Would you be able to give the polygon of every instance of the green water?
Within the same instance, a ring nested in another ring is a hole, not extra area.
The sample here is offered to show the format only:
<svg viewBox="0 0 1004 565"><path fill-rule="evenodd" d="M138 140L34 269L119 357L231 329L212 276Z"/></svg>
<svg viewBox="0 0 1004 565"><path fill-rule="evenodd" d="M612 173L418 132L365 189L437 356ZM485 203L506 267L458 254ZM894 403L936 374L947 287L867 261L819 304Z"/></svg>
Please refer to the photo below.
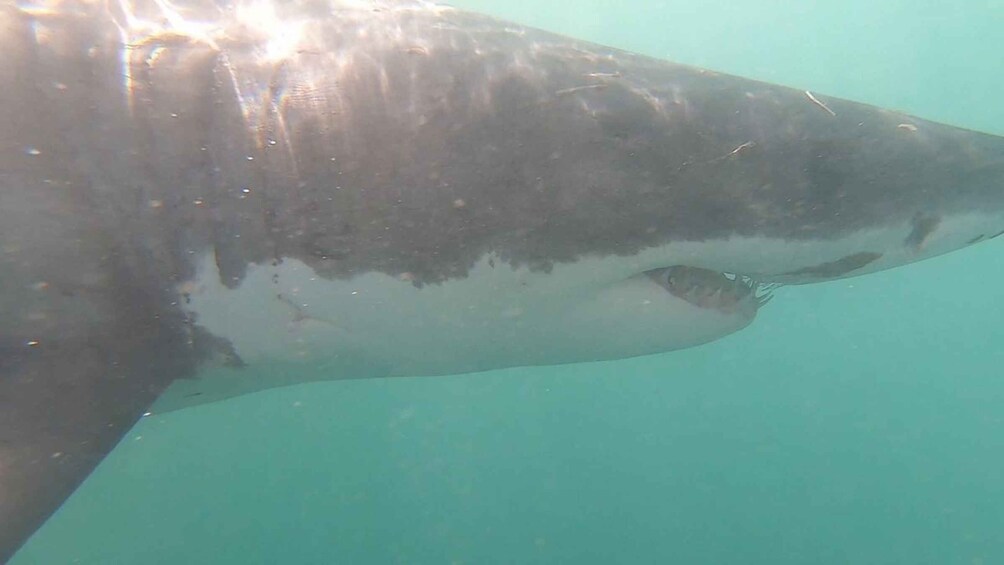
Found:
<svg viewBox="0 0 1004 565"><path fill-rule="evenodd" d="M143 420L81 489L14 560L15 565L68 563L111 564L395 563L980 564L1004 564L1004 274L1004 239L886 273L817 286L783 289L750 329L702 348L634 360L439 378L334 382L276 390ZM894 108L964 126L1004 135L1004 1L932 2L630 1L559 2L455 0L455 4L636 51Z"/></svg>

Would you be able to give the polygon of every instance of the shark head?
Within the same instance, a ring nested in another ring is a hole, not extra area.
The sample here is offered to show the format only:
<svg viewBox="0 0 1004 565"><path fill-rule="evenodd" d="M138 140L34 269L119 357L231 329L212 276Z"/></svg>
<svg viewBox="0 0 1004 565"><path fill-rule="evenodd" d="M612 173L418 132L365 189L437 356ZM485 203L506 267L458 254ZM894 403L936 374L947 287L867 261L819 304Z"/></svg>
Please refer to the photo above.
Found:
<svg viewBox="0 0 1004 565"><path fill-rule="evenodd" d="M193 121L185 133L202 126L205 151L231 192L213 202L223 226L185 281L185 309L201 328L230 342L239 358L331 363L333 375L366 376L458 373L512 366L613 359L683 348L718 339L750 324L774 287L827 281L891 268L995 237L1004 230L1004 139L862 104L630 54L446 8L425 9L406 3L374 13L343 7L340 18L314 18L299 28L298 45L282 60L262 59L262 48L225 49L228 79L212 95L230 104L232 116L213 129ZM171 85L170 104L190 116L207 103L204 88ZM191 59L166 60L164 77L179 63L190 73ZM215 48L206 47L205 66L218 65ZM237 187L253 187L242 198Z"/></svg>

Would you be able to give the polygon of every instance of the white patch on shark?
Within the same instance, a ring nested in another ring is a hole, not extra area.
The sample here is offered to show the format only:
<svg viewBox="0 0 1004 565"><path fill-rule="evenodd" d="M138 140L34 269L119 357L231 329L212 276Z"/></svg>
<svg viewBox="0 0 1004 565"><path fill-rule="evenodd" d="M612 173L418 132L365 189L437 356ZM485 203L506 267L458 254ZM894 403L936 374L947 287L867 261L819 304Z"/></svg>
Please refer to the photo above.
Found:
<svg viewBox="0 0 1004 565"><path fill-rule="evenodd" d="M196 280L185 285L187 308L197 323L213 334L228 339L244 362L304 362L348 373L343 377L447 374L522 365L550 364L607 359L652 353L705 343L746 326L749 317L698 307L676 297L641 273L613 277L602 261L585 261L555 267L551 274L513 268L487 256L464 278L417 287L406 280L372 272L346 280L322 279L304 262L288 258L276 265L253 265L237 289L223 287L212 255L201 261Z"/></svg>
<svg viewBox="0 0 1004 565"><path fill-rule="evenodd" d="M331 378L425 375L469 372L519 365L539 365L630 357L693 346L720 338L749 324L750 316L696 306L675 296L643 274L651 269L680 265L748 275L769 282L799 282L783 275L870 251L879 257L845 276L872 272L956 249L979 233L994 233L1000 221L990 216L967 215L943 219L921 249L904 243L913 228L907 223L884 229L865 230L831 241L736 238L699 242L680 242L647 249L633 256L584 257L573 263L558 264L548 273L513 267L486 255L465 277L417 287L406 279L373 272L346 279L326 280L300 260L286 258L274 265L252 265L238 288L228 289L219 282L219 273L211 254L201 259L195 280L185 284L186 307L199 325L230 342L245 362L301 362L332 371Z"/></svg>

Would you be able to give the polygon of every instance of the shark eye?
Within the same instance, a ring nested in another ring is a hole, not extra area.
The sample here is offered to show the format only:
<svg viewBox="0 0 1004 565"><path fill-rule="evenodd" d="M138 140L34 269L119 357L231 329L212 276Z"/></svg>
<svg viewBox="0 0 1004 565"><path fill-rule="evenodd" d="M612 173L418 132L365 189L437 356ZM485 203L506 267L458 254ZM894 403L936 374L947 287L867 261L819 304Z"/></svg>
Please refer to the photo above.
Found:
<svg viewBox="0 0 1004 565"><path fill-rule="evenodd" d="M687 267L677 266L672 266L651 270L646 273L659 284L668 290L672 291L682 285L686 285L688 281L687 274Z"/></svg>

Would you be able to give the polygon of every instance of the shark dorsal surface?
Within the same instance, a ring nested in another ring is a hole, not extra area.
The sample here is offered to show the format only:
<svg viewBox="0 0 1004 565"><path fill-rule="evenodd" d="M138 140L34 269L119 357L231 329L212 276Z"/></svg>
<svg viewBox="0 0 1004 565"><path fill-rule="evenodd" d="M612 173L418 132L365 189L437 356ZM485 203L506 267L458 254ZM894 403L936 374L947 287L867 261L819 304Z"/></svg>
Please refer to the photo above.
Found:
<svg viewBox="0 0 1004 565"><path fill-rule="evenodd" d="M749 326L775 285L814 283L894 267L995 237L1004 231L1004 139L849 101L653 59L430 3L309 1L218 7L212 2L78 1L7 4L0 12L0 270L0 557L11 555L149 408L172 409L323 375L330 379L433 375L627 357L700 345Z"/></svg>

